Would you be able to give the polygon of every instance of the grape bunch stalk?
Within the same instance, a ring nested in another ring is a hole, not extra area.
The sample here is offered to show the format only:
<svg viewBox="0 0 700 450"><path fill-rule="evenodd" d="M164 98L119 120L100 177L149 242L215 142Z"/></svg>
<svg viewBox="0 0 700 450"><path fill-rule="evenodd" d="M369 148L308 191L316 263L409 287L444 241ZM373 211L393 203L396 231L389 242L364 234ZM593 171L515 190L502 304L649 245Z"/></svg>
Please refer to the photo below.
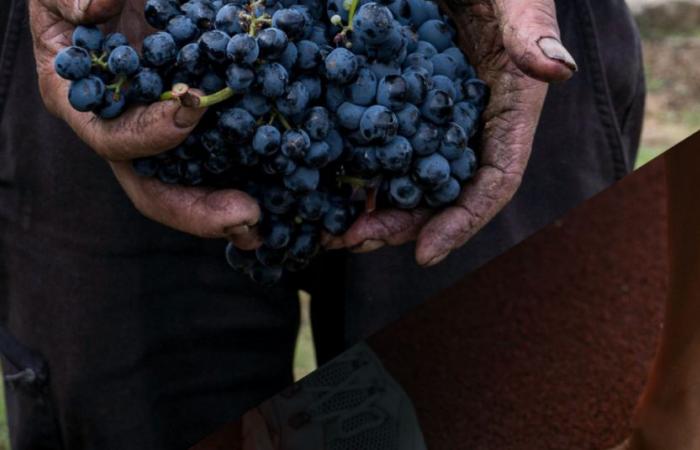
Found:
<svg viewBox="0 0 700 450"><path fill-rule="evenodd" d="M159 30L143 39L140 55L119 32L105 36L97 26L78 26L72 36L72 46L62 50L55 58L55 71L71 82L68 98L73 108L109 119L119 116L131 104L145 104L174 99L188 106L209 108L199 124L182 144L160 155L133 160L133 166L138 175L158 178L162 183L240 189L255 198L262 209L258 230L263 245L253 251L242 251L229 244L225 250L228 264L266 286L276 283L286 271L302 271L320 251L321 234L343 235L361 211L387 207L440 209L453 203L477 168L477 157L468 142L478 133L489 90L454 42L455 30L436 4L428 0L328 0L325 4L315 0L146 0L144 15L149 24Z"/></svg>

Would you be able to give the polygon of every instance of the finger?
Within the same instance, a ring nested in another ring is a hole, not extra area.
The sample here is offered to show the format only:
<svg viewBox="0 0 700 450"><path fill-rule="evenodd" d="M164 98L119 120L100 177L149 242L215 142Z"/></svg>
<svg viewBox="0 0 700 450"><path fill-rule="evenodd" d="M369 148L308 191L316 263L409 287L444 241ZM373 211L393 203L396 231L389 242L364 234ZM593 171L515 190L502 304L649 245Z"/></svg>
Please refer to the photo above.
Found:
<svg viewBox="0 0 700 450"><path fill-rule="evenodd" d="M420 232L416 246L416 259L419 265L430 266L441 261L454 249L464 244L499 212L511 199L519 187L530 156L535 131L548 85L505 71L496 81L490 103L484 115L485 121L483 133L480 167L475 176L464 188L455 205L447 208L430 220Z"/></svg>
<svg viewBox="0 0 700 450"><path fill-rule="evenodd" d="M211 190L202 188L167 185L153 178L139 177L128 162L111 163L113 171L125 191L137 209L146 217L175 229L198 236L208 238L221 238L228 237L242 226L252 227L257 224L260 214L259 206L254 199L243 192L235 190Z"/></svg>
<svg viewBox="0 0 700 450"><path fill-rule="evenodd" d="M63 18L73 24L82 24L103 23L116 16L123 10L126 0L39 0L48 8L57 13Z"/></svg>
<svg viewBox="0 0 700 450"><path fill-rule="evenodd" d="M262 240L258 233L257 227L252 227L246 224L232 228L228 230L228 238L236 248L246 251L254 250L262 245Z"/></svg>
<svg viewBox="0 0 700 450"><path fill-rule="evenodd" d="M193 108L184 106L174 100L156 103L146 106L131 107L119 118L111 120L101 120L91 113L82 113L73 109L67 100L70 82L61 78L56 74L53 62L56 54L63 48L70 45L71 25L39 3L33 3L31 11L31 19L40 90L44 101L49 111L66 121L80 138L104 158L114 161L127 160L160 153L176 146L188 136L205 112L206 108Z"/></svg>
<svg viewBox="0 0 700 450"><path fill-rule="evenodd" d="M325 246L329 249L348 248L357 253L364 253L374 251L386 245L394 246L403 244L415 239L420 229L430 216L430 212L425 209L406 211L395 209L379 210L362 214L343 236L331 239Z"/></svg>
<svg viewBox="0 0 700 450"><path fill-rule="evenodd" d="M522 72L532 77L545 82L561 81L569 79L578 70L575 60L562 44L553 0L496 0L501 29L503 34L503 44L510 57Z"/></svg>

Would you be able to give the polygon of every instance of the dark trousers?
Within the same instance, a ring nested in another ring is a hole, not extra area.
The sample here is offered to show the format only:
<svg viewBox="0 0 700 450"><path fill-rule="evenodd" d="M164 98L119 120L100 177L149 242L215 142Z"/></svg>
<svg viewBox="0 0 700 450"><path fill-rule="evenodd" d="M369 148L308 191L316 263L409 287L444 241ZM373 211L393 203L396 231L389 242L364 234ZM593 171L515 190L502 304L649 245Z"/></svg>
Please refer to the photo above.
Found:
<svg viewBox="0 0 700 450"><path fill-rule="evenodd" d="M183 449L288 384L298 320L297 288L307 289L313 296L315 331L321 359L327 359L347 345L385 325L494 256L500 254L570 208L605 188L631 170L639 138L645 89L638 36L623 1L596 1L594 10L587 0L557 2L564 43L571 50L583 70L568 83L551 87L537 135L534 152L521 189L509 206L482 233L436 268L420 269L412 262L412 246L384 249L369 255L348 255L340 251L324 255L309 271L274 288L262 289L228 269L223 258L223 242L208 242L171 231L140 216L130 204L105 163L81 143L65 125L45 112L38 93L23 0L1 4L0 18L7 17L0 63L0 294L3 324L32 358L13 358L46 365L46 378L6 383L13 450L81 449ZM8 375L23 371L5 359L4 370Z"/></svg>

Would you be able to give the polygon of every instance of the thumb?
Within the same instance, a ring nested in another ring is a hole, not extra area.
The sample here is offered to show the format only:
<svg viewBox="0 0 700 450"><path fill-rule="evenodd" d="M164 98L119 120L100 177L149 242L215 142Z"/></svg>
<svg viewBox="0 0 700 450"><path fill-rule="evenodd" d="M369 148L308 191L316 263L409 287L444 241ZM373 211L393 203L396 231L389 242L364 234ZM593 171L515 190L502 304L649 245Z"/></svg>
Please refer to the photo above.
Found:
<svg viewBox="0 0 700 450"><path fill-rule="evenodd" d="M50 2L54 1L60 15L66 20L74 24L86 24L103 23L116 16L121 13L126 0L41 0L45 2Z"/></svg>
<svg viewBox="0 0 700 450"><path fill-rule="evenodd" d="M564 81L572 77L578 69L576 62L561 42L555 7L553 0L496 0L503 37L503 44L510 57L522 72L536 79L547 82Z"/></svg>

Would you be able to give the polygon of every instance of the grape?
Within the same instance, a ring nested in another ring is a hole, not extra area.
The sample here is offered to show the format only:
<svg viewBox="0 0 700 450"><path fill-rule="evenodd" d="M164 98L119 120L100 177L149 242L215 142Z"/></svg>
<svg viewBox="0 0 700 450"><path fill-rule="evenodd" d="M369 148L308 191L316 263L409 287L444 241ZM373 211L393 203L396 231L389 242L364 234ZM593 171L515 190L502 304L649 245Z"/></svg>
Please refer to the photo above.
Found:
<svg viewBox="0 0 700 450"><path fill-rule="evenodd" d="M350 102L357 105L368 106L374 103L375 98L377 94L377 78L371 70L363 67L358 70L356 79L346 87L345 94Z"/></svg>
<svg viewBox="0 0 700 450"><path fill-rule="evenodd" d="M73 46L62 49L57 55L54 62L55 72L64 79L73 80L79 80L88 77L91 72L91 66L92 64L90 55L86 49L80 47Z"/></svg>
<svg viewBox="0 0 700 450"><path fill-rule="evenodd" d="M72 36L72 45L74 46L83 48L89 51L96 52L102 50L104 36L100 29L95 26L78 25L75 29Z"/></svg>
<svg viewBox="0 0 700 450"><path fill-rule="evenodd" d="M110 53L108 60L108 67L110 72L116 75L125 75L129 76L135 74L140 68L140 63L138 54L132 47L124 45L116 48Z"/></svg>
<svg viewBox="0 0 700 450"><path fill-rule="evenodd" d="M416 161L414 169L414 177L421 185L430 188L436 188L449 180L450 176L450 167L449 163L445 158L435 152L434 154L420 158Z"/></svg>
<svg viewBox="0 0 700 450"><path fill-rule="evenodd" d="M361 118L359 130L362 136L370 142L385 143L392 139L398 133L398 119L394 113L386 107L379 105L374 105L366 109Z"/></svg>
<svg viewBox="0 0 700 450"><path fill-rule="evenodd" d="M446 49L452 46L452 41L453 37L450 29L444 21L437 19L431 19L422 24L418 29L417 34L418 32L419 39L429 43L434 47L437 52L441 52Z"/></svg>
<svg viewBox="0 0 700 450"><path fill-rule="evenodd" d="M457 90L452 80L447 77L443 75L435 75L431 77L433 88L446 92L449 96L451 98L454 100L458 98L457 94Z"/></svg>
<svg viewBox="0 0 700 450"><path fill-rule="evenodd" d="M329 146L326 142L322 141L312 142L312 143L309 149L304 158L304 162L310 167L315 168L321 168L327 165L330 161L330 150Z"/></svg>
<svg viewBox="0 0 700 450"><path fill-rule="evenodd" d="M407 84L407 101L415 105L419 105L423 103L428 91L433 88L433 80L425 72L418 70L408 70L402 75Z"/></svg>
<svg viewBox="0 0 700 450"><path fill-rule="evenodd" d="M189 43L181 48L176 58L176 66L191 75L200 75L204 73L207 67L202 58L199 45L195 43Z"/></svg>
<svg viewBox="0 0 700 450"><path fill-rule="evenodd" d="M247 272L251 279L255 282L263 286L271 286L279 282L283 275L283 268L278 266L266 266L256 262Z"/></svg>
<svg viewBox="0 0 700 450"><path fill-rule="evenodd" d="M350 81L354 78L359 66L358 61L354 54L345 48L336 48L326 57L325 64L325 74L328 79L342 84Z"/></svg>
<svg viewBox="0 0 700 450"><path fill-rule="evenodd" d="M275 104L280 113L286 115L295 115L304 111L310 100L309 92L301 82L295 81L289 85L282 96L277 98Z"/></svg>
<svg viewBox="0 0 700 450"><path fill-rule="evenodd" d="M315 106L308 110L304 123L304 128L311 139L317 140L321 140L325 139L329 132L331 127L331 120L327 109L320 106Z"/></svg>
<svg viewBox="0 0 700 450"><path fill-rule="evenodd" d="M176 44L181 45L187 44L197 37L199 30L196 24L188 17L183 15L172 17L166 27L166 31L171 35Z"/></svg>
<svg viewBox="0 0 700 450"><path fill-rule="evenodd" d="M452 203L457 199L461 191L461 187L458 181L454 178L450 178L435 190L425 193L425 200L429 206L436 208Z"/></svg>
<svg viewBox="0 0 700 450"><path fill-rule="evenodd" d="M166 32L158 32L145 37L143 44L143 55L144 61L148 66L158 68L175 62L178 51L177 46L172 36Z"/></svg>
<svg viewBox="0 0 700 450"><path fill-rule="evenodd" d="M279 56L278 62L283 65L288 72L292 71L295 65L298 58L298 49L294 42L289 42L286 47L283 53Z"/></svg>
<svg viewBox="0 0 700 450"><path fill-rule="evenodd" d="M239 33L244 33L245 31L241 24L240 16L243 10L240 6L230 3L223 6L217 13L215 20L215 28L229 35L236 35Z"/></svg>
<svg viewBox="0 0 700 450"><path fill-rule="evenodd" d="M430 59L438 53L438 51L433 44L424 40L419 40L416 45L415 53L416 52L423 54L426 58Z"/></svg>
<svg viewBox="0 0 700 450"><path fill-rule="evenodd" d="M289 247L288 254L291 259L302 262L310 260L318 253L319 245L319 240L318 233L314 227L304 225L299 233Z"/></svg>
<svg viewBox="0 0 700 450"><path fill-rule="evenodd" d="M261 87L261 93L265 96L271 98L275 98L284 94L288 83L289 77L286 69L280 63L269 63L263 65L258 70L258 83Z"/></svg>
<svg viewBox="0 0 700 450"><path fill-rule="evenodd" d="M226 84L232 89L239 92L245 91L252 85L255 80L255 73L252 68L234 63L229 66L226 71Z"/></svg>
<svg viewBox="0 0 700 450"><path fill-rule="evenodd" d="M389 186L389 193L392 203L398 207L404 209L413 209L419 204L423 197L423 193L419 186L414 183L408 176L404 176L391 179Z"/></svg>
<svg viewBox="0 0 700 450"><path fill-rule="evenodd" d="M387 40L389 36L389 32L394 26L394 22L392 14L390 10L384 6L373 2L362 5L356 13L353 19L353 29L366 43L376 45L381 44Z"/></svg>
<svg viewBox="0 0 700 450"><path fill-rule="evenodd" d="M156 29L165 29L169 21L173 18L181 14L181 12L177 0L147 0L145 6L144 14L147 22Z"/></svg>
<svg viewBox="0 0 700 450"><path fill-rule="evenodd" d="M433 56L430 60L434 68L433 75L443 75L450 79L455 79L457 76L456 72L457 68L457 63L453 57L448 54L444 53L440 53Z"/></svg>
<svg viewBox="0 0 700 450"><path fill-rule="evenodd" d="M317 191L311 191L299 199L297 214L304 220L309 221L316 221L321 219L327 210L329 205L324 195Z"/></svg>
<svg viewBox="0 0 700 450"><path fill-rule="evenodd" d="M261 213L259 233L263 243L256 251L241 251L228 244L225 257L232 267L265 286L278 282L286 271L298 271L308 266L319 251L322 231L337 236L347 231L362 209L357 200L366 198L367 206L412 209L420 207L441 208L454 202L478 168L476 153L468 145L480 128L489 90L453 40L456 33L433 1L419 0L297 0L146 0L144 13L149 24L159 30L143 39L141 58L119 32L106 37L94 26L77 27L73 36L74 46L57 53L55 72L70 81L69 100L75 109L92 112L104 120L118 117L134 102L149 104L164 98L179 98L184 105L201 91L200 105L209 107L190 135L173 150L133 161L134 172L169 184L244 191L259 203Z"/></svg>
<svg viewBox="0 0 700 450"><path fill-rule="evenodd" d="M380 79L386 76L395 75L401 75L401 67L399 63L394 61L383 63L384 62L375 61L369 66L371 71L372 71L377 79Z"/></svg>
<svg viewBox="0 0 700 450"><path fill-rule="evenodd" d="M267 248L274 249L284 249L289 243L291 241L293 229L290 224L278 218L274 218L263 222L261 229L261 236L264 244Z"/></svg>
<svg viewBox="0 0 700 450"><path fill-rule="evenodd" d="M181 5L181 9L192 22L199 28L203 30L208 30L214 22L216 15L214 9L209 2L201 0L191 0Z"/></svg>
<svg viewBox="0 0 700 450"><path fill-rule="evenodd" d="M339 124L343 127L349 130L354 130L359 129L362 117L367 110L367 108L363 106L353 104L349 102L344 102L337 108L337 116Z"/></svg>
<svg viewBox="0 0 700 450"><path fill-rule="evenodd" d="M292 158L300 160L304 158L311 146L311 142L310 138L306 132L302 130L286 130L282 136L281 152Z"/></svg>
<svg viewBox="0 0 700 450"><path fill-rule="evenodd" d="M103 119L112 119L118 117L125 109L127 105L125 96L121 94L118 94L111 90L106 89L103 95L102 104L97 108L96 113Z"/></svg>
<svg viewBox="0 0 700 450"><path fill-rule="evenodd" d="M488 87L482 80L476 79L469 79L461 82L461 87L463 94L464 100L467 101L476 107L477 111L477 116L482 113L488 100L489 92Z"/></svg>
<svg viewBox="0 0 700 450"><path fill-rule="evenodd" d="M424 117L436 124L444 124L451 118L453 111L454 103L449 94L441 90L433 89L428 92L421 108L421 111Z"/></svg>
<svg viewBox="0 0 700 450"><path fill-rule="evenodd" d="M377 158L382 168L390 172L395 172L402 173L407 171L410 167L413 151L413 149L409 141L404 136L397 136L396 138L383 146L377 147Z"/></svg>
<svg viewBox="0 0 700 450"><path fill-rule="evenodd" d="M258 59L259 53L259 48L256 39L246 34L236 34L231 38L226 47L226 51L228 59L235 63L251 65Z"/></svg>
<svg viewBox="0 0 700 450"><path fill-rule="evenodd" d="M307 91L309 95L309 99L312 101L316 100L320 98L322 94L322 87L321 80L317 77L310 75L302 75L298 77L298 81L303 84Z"/></svg>
<svg viewBox="0 0 700 450"><path fill-rule="evenodd" d="M115 32L107 35L103 41L102 50L105 54L109 54L116 48L123 45L129 45L127 38L121 33Z"/></svg>
<svg viewBox="0 0 700 450"><path fill-rule="evenodd" d="M286 33L287 37L294 40L302 37L304 33L304 28L306 24L306 19L302 13L293 9L280 9L273 14L272 19L272 26L277 28Z"/></svg>
<svg viewBox="0 0 700 450"><path fill-rule="evenodd" d="M408 55L405 60L403 64L404 69L422 69L429 75L433 75L435 71L434 65L431 59L427 58L423 53L415 52Z"/></svg>
<svg viewBox="0 0 700 450"><path fill-rule="evenodd" d="M298 166L294 172L284 177L284 186L288 189L296 193L302 193L315 190L318 186L320 179L320 174L318 170L313 168L302 166Z"/></svg>
<svg viewBox="0 0 700 450"><path fill-rule="evenodd" d="M204 91L207 94L211 94L219 91L225 88L226 83L220 76L213 72L209 71L204 74L201 79L199 85L200 89Z"/></svg>
<svg viewBox="0 0 700 450"><path fill-rule="evenodd" d="M468 136L462 127L455 123L450 123L445 131L440 148L440 154L450 161L458 159L467 147L468 145Z"/></svg>
<svg viewBox="0 0 700 450"><path fill-rule="evenodd" d="M307 40L301 40L295 45L298 51L298 55L296 61L296 67L302 70L308 70L317 68L322 59L322 58L319 46L314 42Z"/></svg>
<svg viewBox="0 0 700 450"><path fill-rule="evenodd" d="M377 103L395 111L401 110L405 106L408 95L408 85L405 79L399 75L390 75L380 79L377 89Z"/></svg>
<svg viewBox="0 0 700 450"><path fill-rule="evenodd" d="M105 91L105 86L103 82L99 77L92 76L72 82L69 89L68 99L72 107L78 111L85 112L94 110L101 105Z"/></svg>
<svg viewBox="0 0 700 450"><path fill-rule="evenodd" d="M239 106L247 111L251 114L256 117L260 117L270 112L271 106L266 98L266 97L254 92L247 92L240 101Z"/></svg>
<svg viewBox="0 0 700 450"><path fill-rule="evenodd" d="M199 40L200 47L204 55L211 61L215 63L222 63L226 60L228 43L230 39L226 33L218 30L211 31L208 31L202 34Z"/></svg>
<svg viewBox="0 0 700 450"><path fill-rule="evenodd" d="M476 158L474 152L469 148L467 148L458 159L456 159L450 162L451 176L463 183L472 177L476 169Z"/></svg>
<svg viewBox="0 0 700 450"><path fill-rule="evenodd" d="M340 235L348 230L354 218L354 215L350 207L349 207L342 202L336 199L336 201L332 201L322 220L324 228L333 235Z"/></svg>
<svg viewBox="0 0 700 450"><path fill-rule="evenodd" d="M233 143L239 143L248 141L252 136L255 130L255 119L244 109L234 107L221 113L218 122L218 127L225 139Z"/></svg>
<svg viewBox="0 0 700 450"><path fill-rule="evenodd" d="M403 136L409 138L416 134L420 121L420 110L414 105L408 102L404 108L396 113L399 123L399 128L398 133Z"/></svg>
<svg viewBox="0 0 700 450"><path fill-rule="evenodd" d="M282 55L288 43L288 37L282 30L275 28L268 28L261 31L257 36L257 40L260 51L260 57L263 59L277 59Z"/></svg>
<svg viewBox="0 0 700 450"><path fill-rule="evenodd" d="M469 102L460 102L455 105L453 112L453 121L461 126L470 137L473 136L476 131L476 123L480 113L475 105Z"/></svg>
<svg viewBox="0 0 700 450"><path fill-rule="evenodd" d="M260 155L265 156L273 154L279 149L281 142L281 135L279 131L276 127L269 125L262 125L264 126L258 127L253 138L252 145L253 150Z"/></svg>
<svg viewBox="0 0 700 450"><path fill-rule="evenodd" d="M283 215L290 211L295 202L295 198L291 191L281 186L271 185L264 189L263 205L265 209L274 214Z"/></svg>

